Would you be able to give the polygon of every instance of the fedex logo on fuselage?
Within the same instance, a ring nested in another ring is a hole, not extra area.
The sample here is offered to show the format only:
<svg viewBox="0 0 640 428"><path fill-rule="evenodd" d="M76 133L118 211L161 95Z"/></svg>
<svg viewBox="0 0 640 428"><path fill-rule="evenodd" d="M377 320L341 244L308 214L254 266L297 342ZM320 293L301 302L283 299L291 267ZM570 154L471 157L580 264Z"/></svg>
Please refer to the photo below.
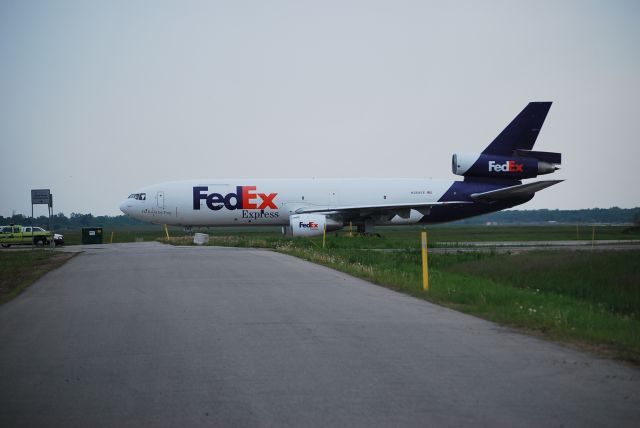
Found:
<svg viewBox="0 0 640 428"><path fill-rule="evenodd" d="M271 193L269 194L256 192L256 186L236 186L236 192L224 195L220 193L208 193L208 186L193 186L193 210L200 210L200 201L205 200L208 208L215 211L225 208L229 210L234 210L238 209L245 210L254 210L279 209L274 200L278 193Z"/></svg>
<svg viewBox="0 0 640 428"><path fill-rule="evenodd" d="M523 172L524 164L519 164L512 160L509 160L503 164L499 164L495 161L489 161L488 166L488 171L492 172Z"/></svg>

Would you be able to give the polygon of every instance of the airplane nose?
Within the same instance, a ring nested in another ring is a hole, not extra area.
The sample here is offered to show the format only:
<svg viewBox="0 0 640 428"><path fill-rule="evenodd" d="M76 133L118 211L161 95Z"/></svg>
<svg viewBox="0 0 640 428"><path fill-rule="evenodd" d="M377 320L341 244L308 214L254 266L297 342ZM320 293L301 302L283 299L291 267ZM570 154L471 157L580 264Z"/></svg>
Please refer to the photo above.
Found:
<svg viewBox="0 0 640 428"><path fill-rule="evenodd" d="M123 213L128 215L129 213L129 209L130 207L127 200L125 200L120 204L119 208Z"/></svg>

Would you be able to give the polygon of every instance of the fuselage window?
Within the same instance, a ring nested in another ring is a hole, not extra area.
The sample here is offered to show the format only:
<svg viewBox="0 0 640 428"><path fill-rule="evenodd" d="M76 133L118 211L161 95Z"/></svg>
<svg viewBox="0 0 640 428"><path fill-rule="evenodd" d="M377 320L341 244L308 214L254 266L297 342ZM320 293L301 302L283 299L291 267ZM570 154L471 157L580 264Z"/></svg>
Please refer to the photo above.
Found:
<svg viewBox="0 0 640 428"><path fill-rule="evenodd" d="M146 200L146 193L141 193L140 196L140 200Z"/></svg>

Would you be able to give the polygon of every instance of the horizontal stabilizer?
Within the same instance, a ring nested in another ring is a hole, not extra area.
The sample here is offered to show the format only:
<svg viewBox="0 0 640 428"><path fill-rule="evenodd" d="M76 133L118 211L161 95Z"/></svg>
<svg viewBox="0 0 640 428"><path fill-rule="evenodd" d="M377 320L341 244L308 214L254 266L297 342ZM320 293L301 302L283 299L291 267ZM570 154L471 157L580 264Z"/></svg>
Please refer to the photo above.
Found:
<svg viewBox="0 0 640 428"><path fill-rule="evenodd" d="M490 202L500 200L527 196L563 181L564 180L548 180L544 181L540 181L524 184L517 185L496 190L480 193L471 194L471 199L481 202Z"/></svg>
<svg viewBox="0 0 640 428"><path fill-rule="evenodd" d="M546 162L557 165L561 164L561 153L549 152L535 151L520 149L515 151L515 155L522 157L529 157L537 159Z"/></svg>

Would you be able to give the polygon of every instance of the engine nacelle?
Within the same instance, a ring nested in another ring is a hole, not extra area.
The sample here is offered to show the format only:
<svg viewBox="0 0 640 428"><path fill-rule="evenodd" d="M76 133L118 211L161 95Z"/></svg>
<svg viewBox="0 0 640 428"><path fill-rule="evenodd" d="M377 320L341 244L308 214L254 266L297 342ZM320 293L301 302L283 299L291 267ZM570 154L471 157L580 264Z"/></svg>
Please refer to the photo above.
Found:
<svg viewBox="0 0 640 428"><path fill-rule="evenodd" d="M328 219L325 215L319 214L300 214L290 216L290 225L287 231L290 234L295 237L309 237L321 235L325 232L325 226L327 232L341 229L344 225L332 219Z"/></svg>
<svg viewBox="0 0 640 428"><path fill-rule="evenodd" d="M530 157L493 155L489 154L454 154L452 158L452 170L454 174L469 177L481 177L518 179L533 178L539 175L551 173L559 169L555 164L542 160Z"/></svg>

